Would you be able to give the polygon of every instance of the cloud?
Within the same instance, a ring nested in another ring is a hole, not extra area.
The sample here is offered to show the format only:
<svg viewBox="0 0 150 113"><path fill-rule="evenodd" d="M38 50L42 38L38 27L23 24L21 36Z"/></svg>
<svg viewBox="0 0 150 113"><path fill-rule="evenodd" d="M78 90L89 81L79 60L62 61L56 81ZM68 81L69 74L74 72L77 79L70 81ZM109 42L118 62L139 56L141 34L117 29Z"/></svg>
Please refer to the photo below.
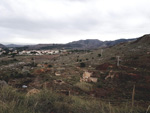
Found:
<svg viewBox="0 0 150 113"><path fill-rule="evenodd" d="M24 42L31 43L64 43L75 40L90 38L98 39L103 40L111 40L121 38L131 38L143 35L144 34L149 33L150 25L150 10L149 5L150 1L146 0L122 0L124 1L116 0L41 0L0 0L0 30L1 30L0 34L1 38L0 37L1 42L5 42L20 43Z"/></svg>

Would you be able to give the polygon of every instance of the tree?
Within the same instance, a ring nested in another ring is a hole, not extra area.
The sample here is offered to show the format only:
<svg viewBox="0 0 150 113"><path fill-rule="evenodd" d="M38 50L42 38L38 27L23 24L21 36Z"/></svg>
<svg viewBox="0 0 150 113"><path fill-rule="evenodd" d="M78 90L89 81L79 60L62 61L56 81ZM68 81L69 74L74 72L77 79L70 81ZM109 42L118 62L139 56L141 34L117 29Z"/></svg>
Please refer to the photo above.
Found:
<svg viewBox="0 0 150 113"><path fill-rule="evenodd" d="M82 62L81 64L80 62L80 67L85 67L86 65L86 64Z"/></svg>

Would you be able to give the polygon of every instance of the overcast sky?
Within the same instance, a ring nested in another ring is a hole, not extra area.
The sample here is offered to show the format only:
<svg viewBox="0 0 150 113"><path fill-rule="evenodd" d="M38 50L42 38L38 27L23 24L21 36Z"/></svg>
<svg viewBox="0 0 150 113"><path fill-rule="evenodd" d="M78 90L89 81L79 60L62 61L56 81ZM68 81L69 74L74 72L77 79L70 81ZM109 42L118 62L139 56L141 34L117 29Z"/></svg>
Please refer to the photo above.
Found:
<svg viewBox="0 0 150 113"><path fill-rule="evenodd" d="M6 44L7 43L15 43L20 44L27 43L25 44L40 43L65 43L77 40L84 39L98 39L103 41L106 40L113 40L121 38L135 38L141 36L150 32L150 0L0 0L0 43Z"/></svg>

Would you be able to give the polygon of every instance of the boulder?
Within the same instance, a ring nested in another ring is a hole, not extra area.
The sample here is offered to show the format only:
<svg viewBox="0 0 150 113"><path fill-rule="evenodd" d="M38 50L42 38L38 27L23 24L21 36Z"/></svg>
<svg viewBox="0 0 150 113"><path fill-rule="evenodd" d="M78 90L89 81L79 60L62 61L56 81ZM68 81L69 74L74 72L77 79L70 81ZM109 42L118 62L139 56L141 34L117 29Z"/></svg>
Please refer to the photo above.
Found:
<svg viewBox="0 0 150 113"><path fill-rule="evenodd" d="M27 88L27 86L26 85L22 85L22 88Z"/></svg>
<svg viewBox="0 0 150 113"><path fill-rule="evenodd" d="M0 87L7 86L8 85L6 81L2 80L0 80Z"/></svg>
<svg viewBox="0 0 150 113"><path fill-rule="evenodd" d="M55 76L61 76L61 74L57 72L55 72Z"/></svg>
<svg viewBox="0 0 150 113"><path fill-rule="evenodd" d="M87 78L91 77L92 73L85 71L83 74L83 79L89 79Z"/></svg>
<svg viewBox="0 0 150 113"><path fill-rule="evenodd" d="M40 92L40 90L36 89L30 89L32 90L28 91L29 92L25 95L30 96L31 96Z"/></svg>
<svg viewBox="0 0 150 113"><path fill-rule="evenodd" d="M98 80L98 78L93 77L89 77L88 80L88 82L92 82L96 83Z"/></svg>
<svg viewBox="0 0 150 113"><path fill-rule="evenodd" d="M60 80L54 80L54 83L57 84L61 85L65 83L64 81Z"/></svg>
<svg viewBox="0 0 150 113"><path fill-rule="evenodd" d="M80 82L95 82L96 83L98 79L99 78L92 77L90 77L94 74L86 71L83 73L83 78L80 78Z"/></svg>

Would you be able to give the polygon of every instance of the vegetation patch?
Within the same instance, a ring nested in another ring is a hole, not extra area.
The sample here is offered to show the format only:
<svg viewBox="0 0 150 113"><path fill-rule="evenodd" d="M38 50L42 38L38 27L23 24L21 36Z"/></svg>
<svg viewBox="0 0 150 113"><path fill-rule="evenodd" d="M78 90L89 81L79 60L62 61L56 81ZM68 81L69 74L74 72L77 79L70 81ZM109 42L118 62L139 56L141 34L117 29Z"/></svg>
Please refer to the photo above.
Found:
<svg viewBox="0 0 150 113"><path fill-rule="evenodd" d="M90 83L82 82L77 82L79 83L75 84L75 86L86 92L88 92L92 90L92 85Z"/></svg>

